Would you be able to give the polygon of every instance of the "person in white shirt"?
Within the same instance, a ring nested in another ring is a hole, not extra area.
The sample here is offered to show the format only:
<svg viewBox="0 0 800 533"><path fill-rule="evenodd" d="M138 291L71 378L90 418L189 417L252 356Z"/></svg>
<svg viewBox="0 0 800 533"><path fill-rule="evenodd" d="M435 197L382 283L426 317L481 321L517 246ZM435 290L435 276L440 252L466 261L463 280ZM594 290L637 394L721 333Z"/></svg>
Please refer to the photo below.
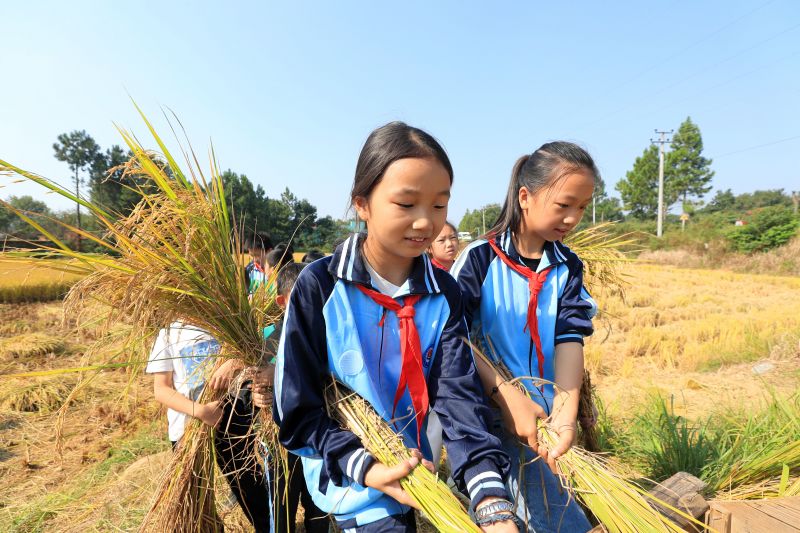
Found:
<svg viewBox="0 0 800 533"><path fill-rule="evenodd" d="M154 395L156 400L167 407L168 434L174 450L183 435L185 426L191 416L216 429L214 436L217 462L238 502L257 533L271 531L269 509L264 513L269 496L265 475L260 466L246 468L254 437L250 430L256 410L252 405L250 386L240 388L235 395L227 394L222 400L200 403L199 399L205 385L217 390L227 390L236 375L243 367L240 361L232 359L221 364L206 382L206 377L220 349L219 343L207 332L188 324L177 321L159 331L145 371L154 375Z"/></svg>

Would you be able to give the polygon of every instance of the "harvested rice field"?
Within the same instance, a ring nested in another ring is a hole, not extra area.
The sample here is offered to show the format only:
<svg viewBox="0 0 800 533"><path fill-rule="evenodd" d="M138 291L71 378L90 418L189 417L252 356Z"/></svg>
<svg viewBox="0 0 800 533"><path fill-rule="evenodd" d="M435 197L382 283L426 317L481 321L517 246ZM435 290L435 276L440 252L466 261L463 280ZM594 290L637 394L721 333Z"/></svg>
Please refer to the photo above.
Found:
<svg viewBox="0 0 800 533"><path fill-rule="evenodd" d="M80 366L93 338L77 336L62 320L60 302L0 304L0 431L0 531L135 531L142 520L171 453L166 436L166 417L152 397L152 384L146 376L132 379L125 368L108 370L78 390L73 388L82 374L49 374L45 371ZM604 408L602 426L612 454L618 452L621 442L636 448L633 433L620 440L623 429L638 418L649 416L643 410L656 396L667 400L676 419L699 423L722 412L757 413L768 403L771 394L788 399L800 386L800 316L788 307L800 299L800 279L635 264L627 268L630 284L624 297L594 294L603 311L594 337L587 342L586 360ZM228 531L248 531L242 514L235 508L223 514ZM621 456L635 468L646 468L649 463L640 457ZM8 375L42 370L41 376L17 378ZM59 414L59 407L69 400L69 408ZM61 445L57 445L57 427L61 427Z"/></svg>

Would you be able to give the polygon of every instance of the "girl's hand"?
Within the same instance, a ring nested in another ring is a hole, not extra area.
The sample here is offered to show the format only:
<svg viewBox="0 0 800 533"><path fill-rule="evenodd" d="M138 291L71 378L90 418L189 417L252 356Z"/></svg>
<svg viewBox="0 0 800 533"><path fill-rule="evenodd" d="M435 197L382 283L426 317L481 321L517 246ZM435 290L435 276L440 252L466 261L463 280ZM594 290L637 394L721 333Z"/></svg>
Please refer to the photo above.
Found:
<svg viewBox="0 0 800 533"><path fill-rule="evenodd" d="M209 385L212 390L220 390L228 388L238 372L245 366L239 359L229 359L221 364L214 372L209 382Z"/></svg>
<svg viewBox="0 0 800 533"><path fill-rule="evenodd" d="M556 463L556 459L566 453L572 446L577 436L577 423L575 417L563 416L561 417L555 417L549 422L550 427L554 429L558 435L558 440L555 446L548 452L542 447L540 454L549 466L553 473L558 474Z"/></svg>
<svg viewBox="0 0 800 533"><path fill-rule="evenodd" d="M252 377L254 388L272 387L274 382L275 366L271 364L266 365L253 368Z"/></svg>
<svg viewBox="0 0 800 533"><path fill-rule="evenodd" d="M506 428L520 439L523 443L528 445L535 452L539 452L538 439L538 421L546 419L547 415L543 408L525 394L512 385L506 385L503 391L504 404L501 409Z"/></svg>
<svg viewBox="0 0 800 533"><path fill-rule="evenodd" d="M407 477L420 462L433 473L434 467L432 463L423 459L422 454L417 450L411 450L412 457L392 467L389 467L377 461L372 464L365 474L364 482L367 487L373 488L382 492L393 498L400 503L411 507L418 510L421 510L419 506L407 492L403 490L399 482L403 478Z"/></svg>
<svg viewBox="0 0 800 533"><path fill-rule="evenodd" d="M212 401L205 404L199 404L199 409L195 413L195 417L201 420L205 424L215 429L219 425L224 413L219 401Z"/></svg>
<svg viewBox="0 0 800 533"><path fill-rule="evenodd" d="M275 369L274 365L267 365L258 368L253 372L252 397L253 404L257 407L262 408L266 408L270 407L273 397L272 385L273 387Z"/></svg>

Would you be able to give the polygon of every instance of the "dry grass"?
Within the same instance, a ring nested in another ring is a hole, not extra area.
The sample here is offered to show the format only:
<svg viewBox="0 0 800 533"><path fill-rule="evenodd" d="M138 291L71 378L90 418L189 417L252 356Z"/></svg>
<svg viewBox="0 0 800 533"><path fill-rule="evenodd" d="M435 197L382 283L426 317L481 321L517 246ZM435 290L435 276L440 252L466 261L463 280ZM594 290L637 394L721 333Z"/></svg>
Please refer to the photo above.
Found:
<svg viewBox="0 0 800 533"><path fill-rule="evenodd" d="M630 282L625 303L617 296L595 295L601 307L601 316L595 321L596 333L586 341L586 366L590 369L599 395L612 417L627 417L651 394L673 397L676 414L696 419L702 418L716 409L750 412L761 404L766 385L781 394L789 394L797 388L800 381L800 315L789 308L800 298L800 280L794 278L635 264L627 270Z"/></svg>
<svg viewBox="0 0 800 533"><path fill-rule="evenodd" d="M769 356L793 355L792 349L800 338L800 314L787 311L787 304L800 299L800 279L760 276L714 271L688 270L637 264L628 269L631 282L627 302L615 296L599 297L602 313L595 336L587 342L587 364L595 373L626 376L641 371L642 366L679 371L711 370L727 364L746 362Z"/></svg>
<svg viewBox="0 0 800 533"><path fill-rule="evenodd" d="M750 255L734 253L719 253L712 245L708 251L700 252L681 249L649 251L643 253L639 256L639 260L658 265L671 265L686 268L714 268L746 273L760 272L780 275L795 276L800 276L800 238L795 238L786 245L772 251Z"/></svg>

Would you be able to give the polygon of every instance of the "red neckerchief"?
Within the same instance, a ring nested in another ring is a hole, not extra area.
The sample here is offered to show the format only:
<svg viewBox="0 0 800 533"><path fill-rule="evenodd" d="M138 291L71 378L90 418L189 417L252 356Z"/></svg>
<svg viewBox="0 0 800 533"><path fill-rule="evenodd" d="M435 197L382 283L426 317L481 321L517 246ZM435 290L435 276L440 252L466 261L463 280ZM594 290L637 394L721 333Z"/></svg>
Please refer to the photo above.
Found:
<svg viewBox="0 0 800 533"><path fill-rule="evenodd" d="M259 272L263 274L265 274L265 273L262 266L256 261L254 259L253 264L255 269Z"/></svg>
<svg viewBox="0 0 800 533"><path fill-rule="evenodd" d="M527 267L511 260L495 242L493 236L488 242L498 257L510 268L527 279L530 292L526 324L523 330L527 329L533 342L537 358L539 377L544 380L544 355L541 346L541 342L538 330L538 322L536 314L539 293L543 285L552 266L550 266L538 273Z"/></svg>
<svg viewBox="0 0 800 533"><path fill-rule="evenodd" d="M407 386L416 415L416 422L418 433L418 444L421 448L421 428L429 407L429 398L422 363L421 345L418 332L414 321L415 311L413 306L420 300L421 295L411 295L404 298L402 307L395 299L362 285L355 284L361 291L382 307L397 314L399 321L402 365L397 389L395 394L392 415L393 419L398 404ZM379 323L380 328L384 325L385 313Z"/></svg>
<svg viewBox="0 0 800 533"><path fill-rule="evenodd" d="M438 268L445 271L449 271L449 269L444 266L432 257L430 257L430 260L433 265Z"/></svg>

